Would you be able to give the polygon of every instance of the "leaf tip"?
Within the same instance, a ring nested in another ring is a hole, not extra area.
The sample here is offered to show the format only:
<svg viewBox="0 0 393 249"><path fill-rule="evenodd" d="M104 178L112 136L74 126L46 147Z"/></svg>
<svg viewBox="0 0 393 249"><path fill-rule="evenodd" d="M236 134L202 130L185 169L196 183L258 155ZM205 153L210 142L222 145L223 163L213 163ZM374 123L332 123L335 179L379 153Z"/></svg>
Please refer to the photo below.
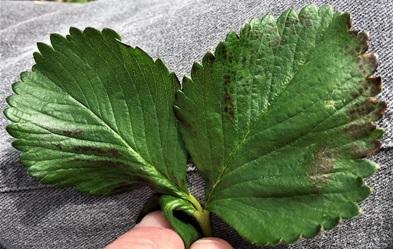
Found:
<svg viewBox="0 0 393 249"><path fill-rule="evenodd" d="M52 47L45 43L41 42L37 42L37 47L41 55L49 54L53 52L54 51Z"/></svg>
<svg viewBox="0 0 393 249"><path fill-rule="evenodd" d="M12 107L6 107L5 109L4 107L3 114L8 120L13 121L10 114L10 108ZM10 129L8 125L6 128L6 129L8 133L10 133L8 129Z"/></svg>
<svg viewBox="0 0 393 249"><path fill-rule="evenodd" d="M22 152L25 152L26 151L24 147L25 146L22 146L19 140L15 140L11 142L11 146L16 149ZM23 162L22 158L20 160L23 165L27 165Z"/></svg>
<svg viewBox="0 0 393 249"><path fill-rule="evenodd" d="M226 36L226 40L225 38L226 41L232 40L236 39L235 40L239 39L239 35L234 31L230 31ZM247 26L248 25L249 27L249 24L247 23L243 26Z"/></svg>
<svg viewBox="0 0 393 249"><path fill-rule="evenodd" d="M153 62L154 62L153 58L145 51L141 48L139 46L135 46L134 49L135 52L140 55L148 59ZM165 68L165 65L164 66Z"/></svg>
<svg viewBox="0 0 393 249"><path fill-rule="evenodd" d="M72 35L82 35L82 31L79 29L75 27L70 27L69 30L69 34Z"/></svg>
<svg viewBox="0 0 393 249"><path fill-rule="evenodd" d="M192 66L191 72L191 76L192 78L196 76L198 74L203 70L203 66L197 62L194 62Z"/></svg>
<svg viewBox="0 0 393 249"><path fill-rule="evenodd" d="M366 52L368 50L369 46L369 34L367 31L363 31L351 30L350 33L351 34L357 39L359 43L359 47L358 49L360 54L362 54Z"/></svg>
<svg viewBox="0 0 393 249"><path fill-rule="evenodd" d="M53 47L57 46L58 45L67 41L66 38L59 34L55 33L51 34L50 35L50 41Z"/></svg>
<svg viewBox="0 0 393 249"><path fill-rule="evenodd" d="M24 71L20 73L19 78L22 80L20 81L24 81L28 78L29 72L29 71Z"/></svg>
<svg viewBox="0 0 393 249"><path fill-rule="evenodd" d="M214 56L218 59L223 60L225 61L230 59L228 53L225 43L226 42L220 41L222 42L219 42L215 49Z"/></svg>
<svg viewBox="0 0 393 249"><path fill-rule="evenodd" d="M120 41L122 39L119 33L118 33L112 29L108 28L104 28L102 31L102 33L103 35L112 39L115 39Z"/></svg>
<svg viewBox="0 0 393 249"><path fill-rule="evenodd" d="M92 27L87 27L83 30L83 34L87 37L91 38L95 37L103 35L102 34L102 33L96 29Z"/></svg>
<svg viewBox="0 0 393 249"><path fill-rule="evenodd" d="M210 51L206 53L202 59L202 64L203 66L207 66L213 63L215 59L215 56Z"/></svg>
<svg viewBox="0 0 393 249"><path fill-rule="evenodd" d="M375 72L377 67L379 63L379 58L377 53L373 52L368 52L361 54L359 57L359 68L362 73L367 77L371 75Z"/></svg>
<svg viewBox="0 0 393 249"><path fill-rule="evenodd" d="M9 106L14 107L16 103L14 101L15 95L9 95L11 96L7 96L5 99L6 102Z"/></svg>
<svg viewBox="0 0 393 249"><path fill-rule="evenodd" d="M352 28L352 15L350 13L346 12L342 13L341 12L341 17L344 19L345 23L346 29L349 30Z"/></svg>
<svg viewBox="0 0 393 249"><path fill-rule="evenodd" d="M270 13L269 13L265 15L264 15L261 20L261 22L266 23L275 23L276 20L274 16Z"/></svg>
<svg viewBox="0 0 393 249"><path fill-rule="evenodd" d="M375 77L371 76L370 76L366 78L366 79L371 86L371 95L374 96L378 95L382 90L382 80L380 76Z"/></svg>
<svg viewBox="0 0 393 249"><path fill-rule="evenodd" d="M37 63L43 59L43 56L38 52L34 52L33 55L33 57L36 63ZM33 69L36 69L37 67L37 65L35 65L34 64Z"/></svg>
<svg viewBox="0 0 393 249"><path fill-rule="evenodd" d="M307 4L302 8L300 12L305 11L311 10L314 11L318 11L318 7L317 5L313 3L308 3L310 4Z"/></svg>

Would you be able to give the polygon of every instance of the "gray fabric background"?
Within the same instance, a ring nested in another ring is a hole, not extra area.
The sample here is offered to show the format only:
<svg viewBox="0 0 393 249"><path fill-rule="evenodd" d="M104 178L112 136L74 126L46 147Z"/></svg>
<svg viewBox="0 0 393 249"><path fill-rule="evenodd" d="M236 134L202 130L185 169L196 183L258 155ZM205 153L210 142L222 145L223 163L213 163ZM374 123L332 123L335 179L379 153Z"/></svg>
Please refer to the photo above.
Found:
<svg viewBox="0 0 393 249"><path fill-rule="evenodd" d="M160 57L179 77L190 72L192 62L200 60L206 51L213 50L216 44L231 30L237 31L245 21L253 17L260 17L268 12L277 15L290 6L300 8L310 1L251 0L247 1L145 0L130 1L101 0L84 5L74 4L24 2L18 1L0 1L0 111L5 107L5 97L10 94L10 84L18 78L20 72L29 69L33 62L32 56L37 41L48 41L50 33L57 32L66 34L70 25L82 28L87 26L113 28L123 36L124 42L141 47L154 57ZM43 248L101 248L132 227L142 205L152 191L145 187L128 193L103 198L91 197L77 192L70 188L59 188L40 184L28 176L18 161L19 153L10 146L11 139L4 130L6 123L4 117L0 114L0 244L6 249ZM310 240L302 240L291 246L281 246L277 248L393 248L393 111L390 107L380 125L386 129L381 153L373 158L381 167L377 174L367 181L374 188L374 192L362 205L363 215L341 224L335 229ZM389 0L347 1L313 1L319 4L330 3L340 10L353 13L354 28L369 31L371 35L371 50L378 53L381 63L377 73L384 79L383 99L387 101L389 106L393 107L393 49L392 45L393 31L393 2ZM227 239L237 248L246 249L253 248L218 220L214 219L217 234ZM192 189L200 197L203 192L203 182L191 168L189 181Z"/></svg>

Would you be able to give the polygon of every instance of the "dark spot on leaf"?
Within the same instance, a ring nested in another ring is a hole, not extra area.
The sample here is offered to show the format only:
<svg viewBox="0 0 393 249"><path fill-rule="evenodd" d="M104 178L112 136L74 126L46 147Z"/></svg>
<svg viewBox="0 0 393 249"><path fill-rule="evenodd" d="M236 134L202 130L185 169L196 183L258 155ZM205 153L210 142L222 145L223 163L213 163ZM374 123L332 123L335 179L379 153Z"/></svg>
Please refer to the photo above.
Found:
<svg viewBox="0 0 393 249"><path fill-rule="evenodd" d="M86 159L76 158L72 160L72 163L79 166L86 166L98 168L118 168L118 170L124 170L124 172L128 172L129 166L123 163L109 160L92 160ZM119 173L119 171L116 171L112 173ZM124 173L124 176L128 175L126 174L128 173ZM111 175L105 175L108 177Z"/></svg>
<svg viewBox="0 0 393 249"><path fill-rule="evenodd" d="M232 120L234 119L235 112L234 109L234 101L232 96L230 92L229 91L229 87L225 87L224 98L224 113L227 114L231 121Z"/></svg>
<svg viewBox="0 0 393 249"><path fill-rule="evenodd" d="M357 39L359 43L357 48L356 49L357 52L360 53L364 53L368 48L368 42L369 38L367 33L362 31L362 32L355 30L350 30L348 33L352 36Z"/></svg>
<svg viewBox="0 0 393 249"><path fill-rule="evenodd" d="M72 150L76 152L77 153L88 154L92 154L100 156L116 157L120 156L120 152L116 149L112 148L106 148L106 149L89 146L73 146Z"/></svg>
<svg viewBox="0 0 393 249"><path fill-rule="evenodd" d="M377 140L370 141L371 145L370 143L371 147L370 148L360 147L359 145L355 144L353 144L351 149L353 156L357 157L358 158L362 158L372 156L378 153L381 147L381 142Z"/></svg>
<svg viewBox="0 0 393 249"><path fill-rule="evenodd" d="M230 91L230 87L232 80L231 76L227 74L226 73L223 77L224 83L224 112L232 121L234 118L235 113L234 108L234 102L233 97Z"/></svg>
<svg viewBox="0 0 393 249"><path fill-rule="evenodd" d="M352 19L350 13L343 13L342 16L344 17L346 24L347 31L348 30L350 30L352 26Z"/></svg>
<svg viewBox="0 0 393 249"><path fill-rule="evenodd" d="M304 25L303 26L307 27L307 28L312 26L312 23L310 19L305 16L302 15L300 16L299 17L300 22Z"/></svg>
<svg viewBox="0 0 393 249"><path fill-rule="evenodd" d="M79 137L83 132L83 130L81 129L66 130L53 128L48 129L52 132L52 133L61 135L69 137Z"/></svg>
<svg viewBox="0 0 393 249"><path fill-rule="evenodd" d="M376 129L376 125L375 124L370 122L371 123L355 123L348 126L343 129L343 130L345 133L350 135L351 137L356 139L364 136L368 134L372 131Z"/></svg>
<svg viewBox="0 0 393 249"><path fill-rule="evenodd" d="M354 99L360 96L364 91L363 87L362 89L361 87L359 90L352 92L351 93L352 98Z"/></svg>
<svg viewBox="0 0 393 249"><path fill-rule="evenodd" d="M231 82L231 78L230 75L224 75L224 84L225 86L229 86L230 82Z"/></svg>
<svg viewBox="0 0 393 249"><path fill-rule="evenodd" d="M335 160L333 156L333 152L330 151L325 149L326 148L322 148L320 149L314 153L314 157L312 163L309 174L309 179L316 189L319 192L323 185L327 183L329 181L330 177L330 173L334 170L335 164Z"/></svg>
<svg viewBox="0 0 393 249"><path fill-rule="evenodd" d="M80 129L76 129L74 130L67 130L63 131L63 135L70 137L77 137L79 136L84 132Z"/></svg>
<svg viewBox="0 0 393 249"><path fill-rule="evenodd" d="M383 115L387 109L387 105L386 102L378 100L378 99L374 97L371 97L370 96L369 101L373 106L374 104L374 109L372 113L372 117L374 121L376 121L382 118Z"/></svg>
<svg viewBox="0 0 393 249"><path fill-rule="evenodd" d="M376 104L376 107L373 113L373 120L375 121L381 119L384 114L385 113L387 109L387 105L386 102L380 101Z"/></svg>
<svg viewBox="0 0 393 249"><path fill-rule="evenodd" d="M361 72L363 74L367 76L368 76L374 73L378 65L378 58L376 54L374 53L365 53L361 55L360 54L358 65L359 65L359 69Z"/></svg>
<svg viewBox="0 0 393 249"><path fill-rule="evenodd" d="M352 36L357 37L357 36L359 32L358 30L350 30L348 33Z"/></svg>
<svg viewBox="0 0 393 249"><path fill-rule="evenodd" d="M370 113L375 110L376 106L376 103L373 103L370 99L366 101L355 105L354 106L354 107L349 110L349 114L352 119L356 119L364 116Z"/></svg>
<svg viewBox="0 0 393 249"><path fill-rule="evenodd" d="M383 115L386 111L387 110L387 106L386 102L382 101L379 101L377 109L379 115L382 116L383 116Z"/></svg>
<svg viewBox="0 0 393 249"><path fill-rule="evenodd" d="M378 94L382 91L382 82L381 77L368 77L367 80L371 86L371 95L374 96Z"/></svg>
<svg viewBox="0 0 393 249"><path fill-rule="evenodd" d="M288 16L285 22L285 27L288 27L296 25L298 23L298 19L290 13L289 15L288 13Z"/></svg>
<svg viewBox="0 0 393 249"><path fill-rule="evenodd" d="M372 140L373 146L373 148L369 150L367 156L369 156L367 157L372 156L376 154L380 151L382 144L379 140L374 140L373 142Z"/></svg>
<svg viewBox="0 0 393 249"><path fill-rule="evenodd" d="M252 38L250 39L257 40L261 40L263 36L263 33L259 30L254 29L250 36Z"/></svg>

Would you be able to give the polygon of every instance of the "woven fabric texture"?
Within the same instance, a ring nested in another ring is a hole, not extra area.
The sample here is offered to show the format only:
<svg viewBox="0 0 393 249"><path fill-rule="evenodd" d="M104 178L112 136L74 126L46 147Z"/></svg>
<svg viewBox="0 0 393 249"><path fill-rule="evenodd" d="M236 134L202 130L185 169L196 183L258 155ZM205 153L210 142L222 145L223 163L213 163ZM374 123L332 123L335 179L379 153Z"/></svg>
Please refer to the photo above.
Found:
<svg viewBox="0 0 393 249"><path fill-rule="evenodd" d="M190 73L192 62L200 60L206 51L213 51L218 42L230 31L239 31L243 23L254 17L260 17L269 12L276 16L289 7L300 8L311 1L267 0L262 1L252 0L243 1L233 0L222 1L184 0L101 0L85 4L71 4L47 2L19 1L0 1L0 111L5 107L5 97L11 94L11 84L18 79L20 72L29 70L33 63L32 53L37 50L35 43L39 41L48 42L50 33L66 34L71 25L82 29L88 26L99 28L108 27L114 29L122 35L124 42L142 48L154 57L159 57L180 77ZM12 138L4 131L7 122L1 113L0 118L0 248L13 249L30 249L101 248L135 225L135 220L143 204L152 192L146 186L133 191L108 197L92 197L75 191L71 188L60 188L41 184L27 175L25 170L19 162L19 154L11 145ZM381 96L390 106L380 125L386 130L381 153L372 158L382 166L377 173L368 179L368 183L373 187L374 192L362 205L363 215L344 222L331 231L325 232L313 239L301 240L293 245L276 247L292 249L309 248L359 249L368 248L386 249L393 247L393 108L393 2L389 0L339 0L335 1L312 1L318 5L330 4L340 11L347 11L353 14L353 25L355 29L370 31L371 38L370 50L378 53L380 65L376 74L383 78L384 88ZM236 249L248 249L255 248L239 237L234 231L214 217L214 224L217 234L231 242ZM204 182L191 167L189 174L189 183L193 192L198 196L203 196Z"/></svg>

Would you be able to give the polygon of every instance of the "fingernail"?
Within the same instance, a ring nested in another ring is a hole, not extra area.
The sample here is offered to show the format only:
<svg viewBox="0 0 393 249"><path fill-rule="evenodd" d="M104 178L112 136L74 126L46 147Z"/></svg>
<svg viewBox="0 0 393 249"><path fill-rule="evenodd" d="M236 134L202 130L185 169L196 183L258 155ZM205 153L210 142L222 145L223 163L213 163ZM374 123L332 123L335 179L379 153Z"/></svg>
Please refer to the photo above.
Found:
<svg viewBox="0 0 393 249"><path fill-rule="evenodd" d="M164 216L162 212L160 211L156 211L151 213L150 213L143 218L135 227L152 227L167 228L171 228L171 226Z"/></svg>
<svg viewBox="0 0 393 249"><path fill-rule="evenodd" d="M194 242L190 249L233 249L233 247L227 242L221 239L217 238L204 238Z"/></svg>
<svg viewBox="0 0 393 249"><path fill-rule="evenodd" d="M155 244L151 241L149 240L141 239L133 243L132 247L129 248L136 249L158 249Z"/></svg>

